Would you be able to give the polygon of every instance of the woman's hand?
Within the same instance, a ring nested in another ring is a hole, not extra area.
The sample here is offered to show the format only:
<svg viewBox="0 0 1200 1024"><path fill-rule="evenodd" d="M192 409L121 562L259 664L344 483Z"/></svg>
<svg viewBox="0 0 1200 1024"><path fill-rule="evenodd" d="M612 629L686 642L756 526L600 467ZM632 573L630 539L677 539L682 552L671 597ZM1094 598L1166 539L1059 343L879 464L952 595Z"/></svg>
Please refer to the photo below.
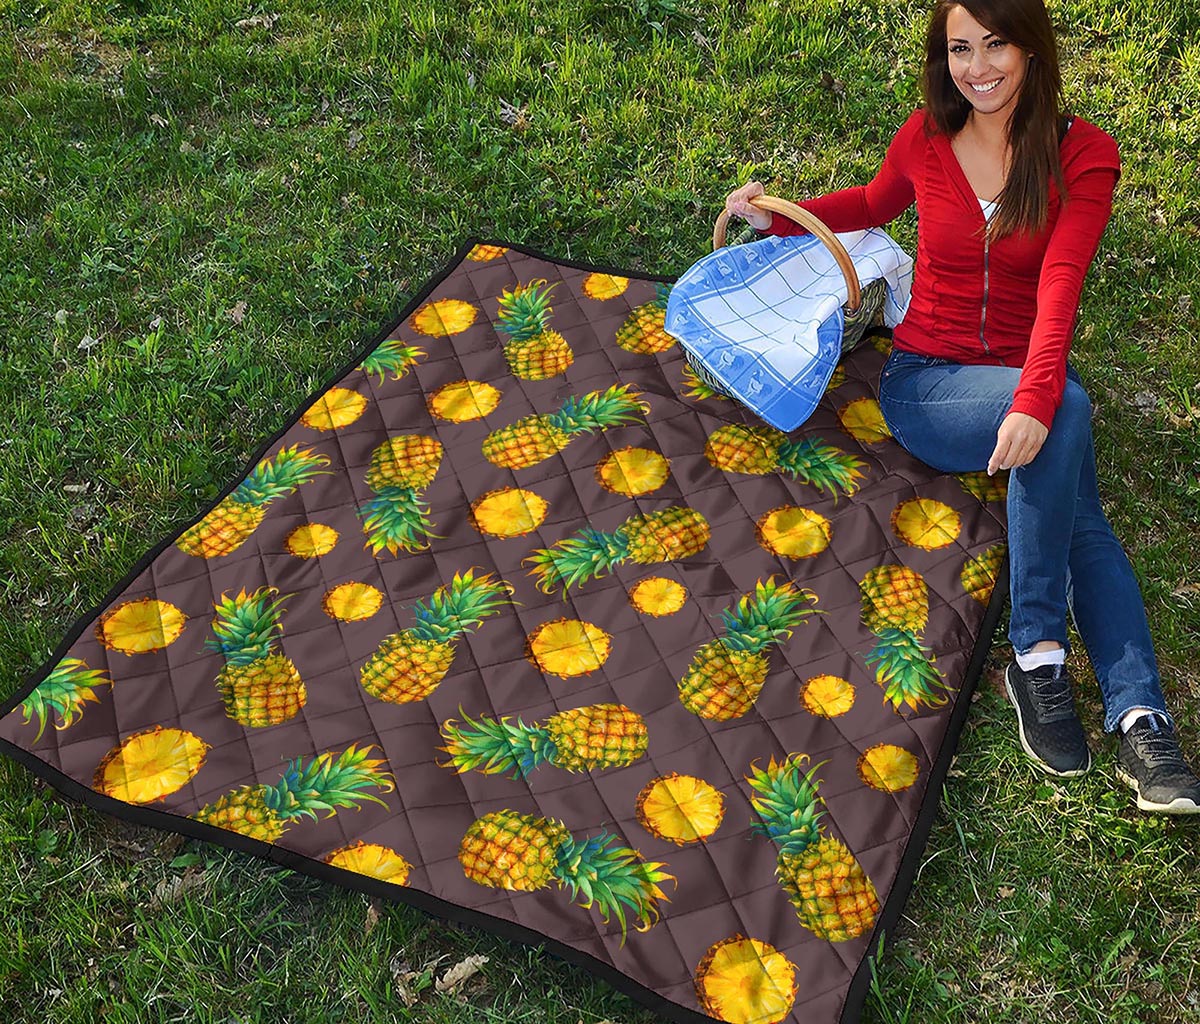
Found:
<svg viewBox="0 0 1200 1024"><path fill-rule="evenodd" d="M765 194L764 186L759 181L751 180L727 196L725 206L727 212L732 216L738 216L748 221L756 230L763 231L768 229L772 222L772 213L760 210L749 202L751 198Z"/></svg>
<svg viewBox="0 0 1200 1024"><path fill-rule="evenodd" d="M1005 470L1027 464L1035 458L1048 435L1048 428L1033 416L1018 412L1012 412L1005 417L998 431L996 446L988 462L987 473L992 476L997 469Z"/></svg>

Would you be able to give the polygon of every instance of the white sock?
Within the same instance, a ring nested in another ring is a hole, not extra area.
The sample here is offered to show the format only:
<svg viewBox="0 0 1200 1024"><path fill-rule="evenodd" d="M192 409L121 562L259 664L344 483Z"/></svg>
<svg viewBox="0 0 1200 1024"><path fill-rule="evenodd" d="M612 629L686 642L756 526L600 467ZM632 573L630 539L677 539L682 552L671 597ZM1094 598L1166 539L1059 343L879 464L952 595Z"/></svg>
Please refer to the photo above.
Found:
<svg viewBox="0 0 1200 1024"><path fill-rule="evenodd" d="M1144 716L1156 715L1156 713L1146 709L1138 708L1131 710L1125 714L1119 722L1120 728L1122 733L1127 732L1132 725Z"/></svg>
<svg viewBox="0 0 1200 1024"><path fill-rule="evenodd" d="M1016 654L1016 660L1021 670L1027 672L1041 666L1065 663L1065 650L1060 647L1055 649L1025 654Z"/></svg>

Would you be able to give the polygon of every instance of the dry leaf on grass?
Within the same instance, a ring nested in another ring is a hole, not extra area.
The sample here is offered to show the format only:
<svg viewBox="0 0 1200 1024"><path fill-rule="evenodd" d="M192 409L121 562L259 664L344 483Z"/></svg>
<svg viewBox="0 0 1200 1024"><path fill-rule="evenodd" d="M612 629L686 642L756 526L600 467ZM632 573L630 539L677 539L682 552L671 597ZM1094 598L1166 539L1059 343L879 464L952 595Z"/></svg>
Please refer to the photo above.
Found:
<svg viewBox="0 0 1200 1024"><path fill-rule="evenodd" d="M482 966L488 962L489 958L484 955L472 955L447 970L436 983L435 987L437 992L451 994L465 982L479 972Z"/></svg>
<svg viewBox="0 0 1200 1024"><path fill-rule="evenodd" d="M225 310L226 313L234 323L239 325L243 323L247 307L246 301L239 301L231 308Z"/></svg>
<svg viewBox="0 0 1200 1024"><path fill-rule="evenodd" d="M380 918L380 902L376 899L371 899L368 903L366 910L364 928L364 935L370 935L378 923Z"/></svg>
<svg viewBox="0 0 1200 1024"><path fill-rule="evenodd" d="M280 16L277 14L259 14L236 22L234 26L243 31L249 31L255 28L260 28L271 29Z"/></svg>

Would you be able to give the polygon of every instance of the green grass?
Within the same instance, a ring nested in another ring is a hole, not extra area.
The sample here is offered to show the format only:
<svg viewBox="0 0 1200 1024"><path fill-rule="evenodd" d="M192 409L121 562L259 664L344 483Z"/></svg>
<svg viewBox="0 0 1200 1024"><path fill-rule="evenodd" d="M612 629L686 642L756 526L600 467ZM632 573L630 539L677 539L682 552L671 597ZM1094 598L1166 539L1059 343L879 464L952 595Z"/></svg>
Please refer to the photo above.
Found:
<svg viewBox="0 0 1200 1024"><path fill-rule="evenodd" d="M149 545L203 509L309 393L471 234L508 239L561 256L671 275L702 255L724 193L752 175L797 198L870 179L894 130L915 104L924 2L617 3L598 0L280 4L271 28L236 29L254 10L226 2L0 0L0 402L12 426L0 443L0 693L11 694ZM124 825L63 800L9 761L0 764L0 884L9 908L0 942L0 1017L34 1021L650 1021L654 1018L584 971L390 904L369 932L367 899L231 852ZM867 1022L1200 1022L1200 841L1196 826L1139 815L1111 777L1111 739L1098 736L1098 695L1080 654L1088 726L1106 758L1088 780L1050 784L1023 761L1008 708L990 685L982 684L913 893L864 1015ZM1200 546L1200 295L1200 154L1200 15L1183 3L1079 0L1053 5L1073 109L1117 137L1125 164L1112 222L1086 286L1074 356L1093 397L1102 494L1143 586L1166 687L1188 750L1200 755ZM476 951L491 958L462 1001L426 991L411 1011L397 998L391 965L449 965ZM916 221L911 211L891 227L911 252Z"/></svg>

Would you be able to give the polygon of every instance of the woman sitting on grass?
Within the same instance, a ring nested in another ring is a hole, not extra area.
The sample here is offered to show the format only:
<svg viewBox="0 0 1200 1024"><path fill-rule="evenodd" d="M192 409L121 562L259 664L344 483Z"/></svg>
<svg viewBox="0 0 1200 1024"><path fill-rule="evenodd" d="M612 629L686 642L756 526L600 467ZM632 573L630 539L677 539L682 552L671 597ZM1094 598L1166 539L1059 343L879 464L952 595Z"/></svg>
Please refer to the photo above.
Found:
<svg viewBox="0 0 1200 1024"><path fill-rule="evenodd" d="M1092 764L1065 663L1069 609L1101 686L1107 732L1120 731L1117 775L1135 789L1140 809L1178 814L1200 813L1200 782L1181 754L1164 700L1144 606L1133 571L1100 506L1087 395L1068 355L1084 278L1108 221L1120 166L1116 142L1098 126L1060 113L1061 83L1055 39L1043 0L939 0L928 25L922 85L924 104L899 128L873 181L800 203L838 233L884 225L917 202L920 239L911 301L880 377L880 406L892 434L914 457L944 472L1011 470L1007 500L1011 611L1009 635L1016 656L1005 675L1024 750L1043 770L1058 776L1081 776ZM759 210L749 201L765 190L753 180L729 195L725 207L761 231L784 236L806 232L789 219Z"/></svg>

